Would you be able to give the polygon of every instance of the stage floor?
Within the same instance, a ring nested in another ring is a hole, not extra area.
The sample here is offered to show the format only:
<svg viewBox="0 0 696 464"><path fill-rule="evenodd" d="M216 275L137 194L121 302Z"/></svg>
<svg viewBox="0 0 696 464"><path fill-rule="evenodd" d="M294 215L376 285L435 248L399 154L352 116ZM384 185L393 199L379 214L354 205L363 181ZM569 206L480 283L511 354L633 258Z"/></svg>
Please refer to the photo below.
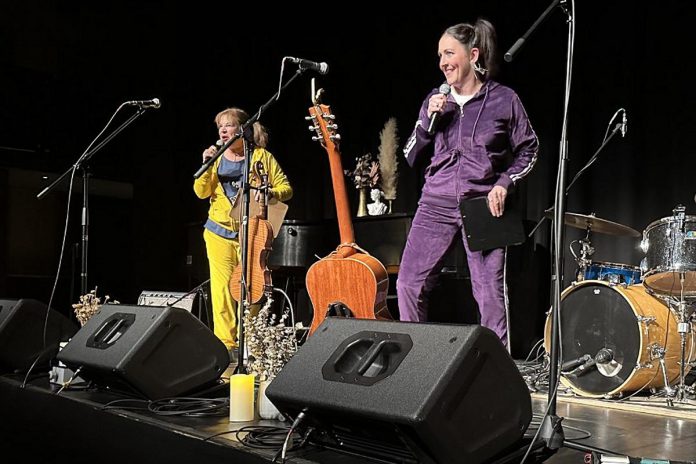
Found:
<svg viewBox="0 0 696 464"><path fill-rule="evenodd" d="M255 421L251 423L229 423L226 414L195 417L157 414L143 409L143 403L129 401L113 404L114 400L129 398L106 391L70 389L56 394L57 387L48 383L45 377L28 382L22 389L23 378L16 375L0 375L0 440L3 450L22 453L33 458L75 462L140 462L145 461L174 463L271 462L280 448L280 443L268 449L250 447L240 442L234 432L242 427L257 426L287 428L288 424L276 421ZM563 418L566 445L544 461L552 464L585 462L585 454L592 449L603 450L608 454L675 462L692 462L696 460L696 420L683 412L693 408L689 405L676 405L675 414L657 414L648 407L642 411L616 408L602 401L560 397L557 403L557 415ZM366 459L309 446L287 454L289 463L347 463L366 462ZM534 431L547 406L545 395L533 394L534 419L530 432Z"/></svg>
<svg viewBox="0 0 696 464"><path fill-rule="evenodd" d="M646 407L642 410L627 408L615 401L593 400L561 396L556 404L557 415L562 418L566 442L571 442L560 451L549 458L546 462L556 464L581 461L571 460L570 456L583 456L584 452L574 451L570 446L587 449L596 448L607 451L611 454L639 458L668 461L696 462L696 418L685 418L684 410L693 411L693 406L676 404L674 414L655 411L663 407L656 405L654 409ZM533 407L536 422L549 404L545 395L533 394Z"/></svg>

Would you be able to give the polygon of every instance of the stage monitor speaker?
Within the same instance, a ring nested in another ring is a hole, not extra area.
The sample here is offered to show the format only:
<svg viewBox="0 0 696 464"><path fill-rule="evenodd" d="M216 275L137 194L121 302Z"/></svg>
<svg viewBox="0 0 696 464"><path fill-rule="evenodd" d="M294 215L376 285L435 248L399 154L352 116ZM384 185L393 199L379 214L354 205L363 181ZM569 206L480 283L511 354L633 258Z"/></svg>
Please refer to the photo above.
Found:
<svg viewBox="0 0 696 464"><path fill-rule="evenodd" d="M282 413L294 421L302 411L305 417L300 424L315 428L310 439L314 444L390 462L480 463L518 447L532 418L531 399L528 389L515 364L498 338L491 330L475 325L457 325L414 323L346 318L327 318L291 359L268 387L266 395Z"/></svg>
<svg viewBox="0 0 696 464"><path fill-rule="evenodd" d="M225 345L203 324L189 312L180 308L168 307L119 305L103 305L99 312L95 314L58 354L57 359L73 370L80 368L79 376L98 385L154 399L179 396L198 391L215 384L229 364L229 357Z"/></svg>
<svg viewBox="0 0 696 464"><path fill-rule="evenodd" d="M21 299L17 300L0 300L0 365L6 368L24 371L28 369L36 362L35 366L48 366L48 361L57 354L60 341L65 341L77 331L77 325L55 310L49 310L47 305L33 299ZM44 328L46 324L45 341L44 339Z"/></svg>

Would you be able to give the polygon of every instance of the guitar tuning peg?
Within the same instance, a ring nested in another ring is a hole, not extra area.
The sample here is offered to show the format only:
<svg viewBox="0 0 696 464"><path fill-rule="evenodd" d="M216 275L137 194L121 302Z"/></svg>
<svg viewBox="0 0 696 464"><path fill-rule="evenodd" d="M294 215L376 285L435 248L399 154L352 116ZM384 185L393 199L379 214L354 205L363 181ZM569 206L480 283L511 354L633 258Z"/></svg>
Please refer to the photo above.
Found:
<svg viewBox="0 0 696 464"><path fill-rule="evenodd" d="M340 141L341 139L341 138L340 134L333 134L335 135L331 135L329 138L332 140Z"/></svg>
<svg viewBox="0 0 696 464"><path fill-rule="evenodd" d="M317 136L312 136L312 141L318 141L322 140L322 138Z"/></svg>
<svg viewBox="0 0 696 464"><path fill-rule="evenodd" d="M338 129L338 125L336 124L328 124L326 127L330 129L336 130Z"/></svg>
<svg viewBox="0 0 696 464"><path fill-rule="evenodd" d="M312 132L316 131L317 127L315 126L308 126L308 130L311 132Z"/></svg>
<svg viewBox="0 0 696 464"><path fill-rule="evenodd" d="M310 120L315 120L315 116L305 116L304 119L309 121Z"/></svg>
<svg viewBox="0 0 696 464"><path fill-rule="evenodd" d="M324 119L328 119L333 120L335 119L335 115L330 113L324 113L323 116Z"/></svg>

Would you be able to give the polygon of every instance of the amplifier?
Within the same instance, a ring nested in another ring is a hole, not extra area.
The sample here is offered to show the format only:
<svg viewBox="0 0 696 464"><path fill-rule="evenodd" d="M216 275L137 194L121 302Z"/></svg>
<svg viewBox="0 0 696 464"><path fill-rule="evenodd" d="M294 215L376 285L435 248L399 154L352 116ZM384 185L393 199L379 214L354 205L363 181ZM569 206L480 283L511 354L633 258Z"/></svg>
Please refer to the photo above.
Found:
<svg viewBox="0 0 696 464"><path fill-rule="evenodd" d="M196 296L196 292L188 294L181 292L153 291L145 290L139 296L137 304L139 306L170 306L180 308L191 312Z"/></svg>

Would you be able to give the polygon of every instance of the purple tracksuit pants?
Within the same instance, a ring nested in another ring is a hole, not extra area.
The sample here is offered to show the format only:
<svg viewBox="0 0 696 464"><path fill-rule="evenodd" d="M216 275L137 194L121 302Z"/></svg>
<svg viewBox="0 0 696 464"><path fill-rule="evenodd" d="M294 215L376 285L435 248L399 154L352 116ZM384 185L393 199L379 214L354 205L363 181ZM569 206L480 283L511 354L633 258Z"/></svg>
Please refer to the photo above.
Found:
<svg viewBox="0 0 696 464"><path fill-rule="evenodd" d="M458 231L462 231L462 237L466 251L474 298L478 305L482 325L494 331L507 347L507 295L505 279L505 268L506 250L502 248L480 252L470 251L464 238L463 221L458 208L431 205L421 201L412 223L401 261L397 282L397 291L400 320L423 322L428 321L428 296L441 269L445 255Z"/></svg>

